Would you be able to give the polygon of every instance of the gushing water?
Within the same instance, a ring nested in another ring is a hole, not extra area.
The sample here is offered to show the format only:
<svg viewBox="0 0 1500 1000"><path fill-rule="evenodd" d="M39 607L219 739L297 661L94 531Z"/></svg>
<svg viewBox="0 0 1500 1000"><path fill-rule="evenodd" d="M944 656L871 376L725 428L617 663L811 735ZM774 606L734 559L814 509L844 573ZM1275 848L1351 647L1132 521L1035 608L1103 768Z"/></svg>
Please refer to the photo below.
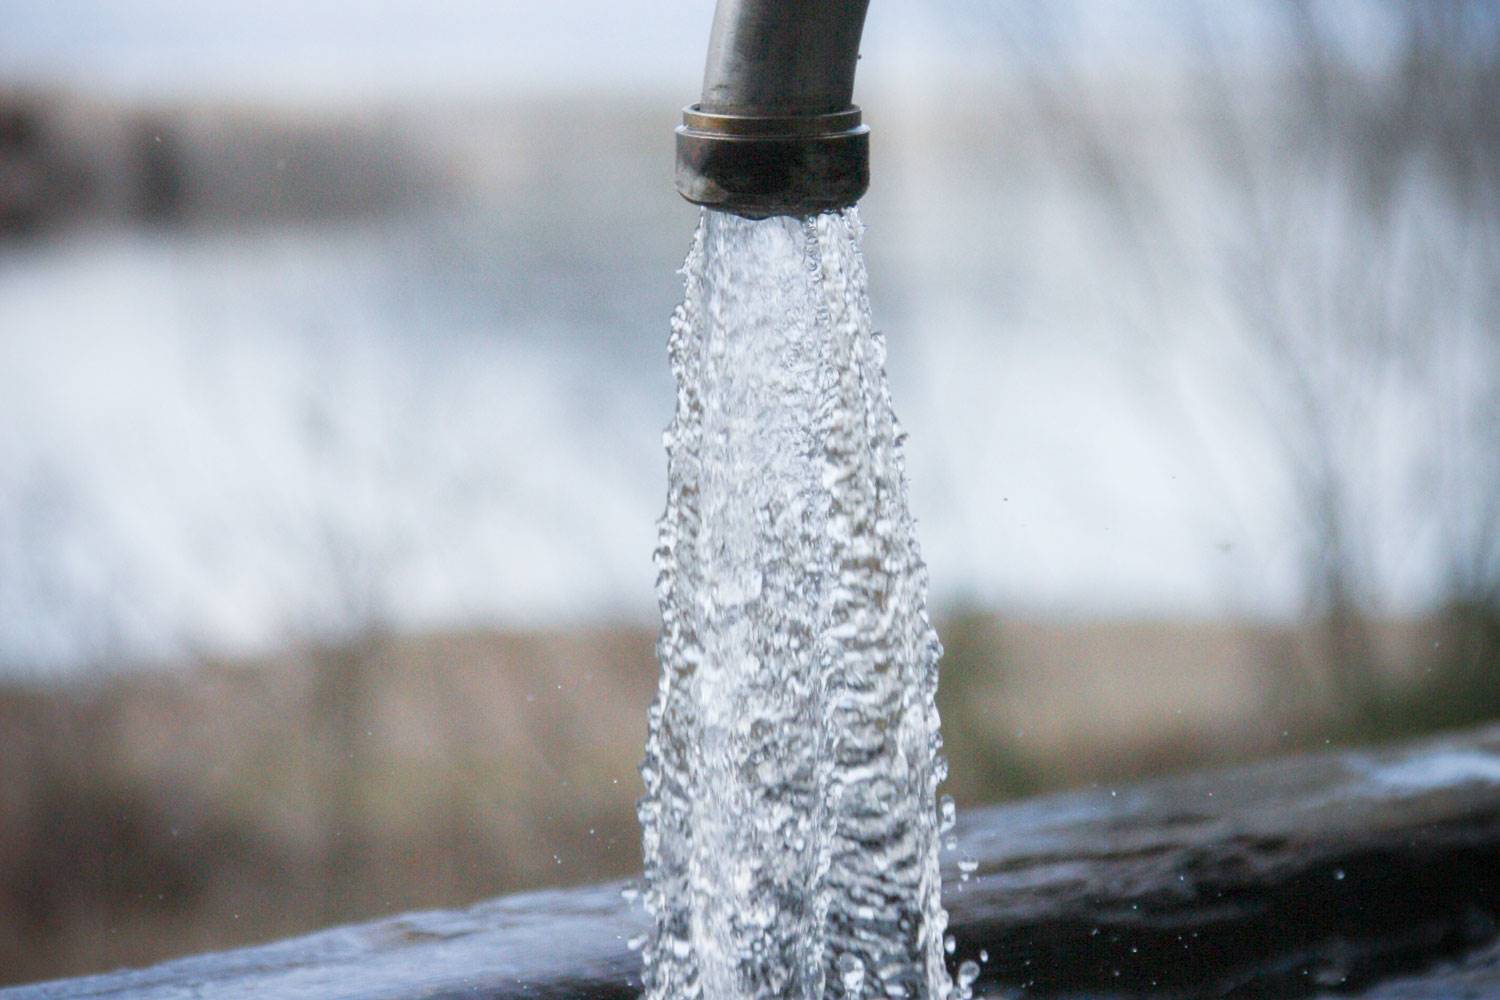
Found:
<svg viewBox="0 0 1500 1000"><path fill-rule="evenodd" d="M757 222L705 211L685 267L685 300L672 319L669 353L678 391L675 417L666 434L670 489L658 547L661 681L651 713L641 809L646 864L645 903L654 923L644 945L646 995L654 1000L869 997L944 998L953 992L944 964L945 926L938 869L940 822L934 794L945 773L934 700L940 647L926 612L926 578L908 510L899 428L888 397L882 338L872 329L858 215L851 209L802 221L780 218Z"/></svg>

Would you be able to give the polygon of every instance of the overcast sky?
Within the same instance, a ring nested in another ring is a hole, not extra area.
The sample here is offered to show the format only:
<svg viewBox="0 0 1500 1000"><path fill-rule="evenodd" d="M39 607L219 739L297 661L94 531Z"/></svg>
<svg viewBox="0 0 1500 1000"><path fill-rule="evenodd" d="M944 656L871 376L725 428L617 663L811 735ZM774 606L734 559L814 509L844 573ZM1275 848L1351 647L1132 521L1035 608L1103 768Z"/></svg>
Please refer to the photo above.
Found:
<svg viewBox="0 0 1500 1000"><path fill-rule="evenodd" d="M0 79L62 83L76 88L153 94L209 91L272 96L365 96L371 92L420 93L424 92L587 88L627 81L637 87L690 88L699 78L713 5L711 0L568 0L543 4L534 0L292 0L0 0L6 27L0 34ZM872 32L906 45L917 40L895 24L911 19L893 3L871 21Z"/></svg>
<svg viewBox="0 0 1500 1000"><path fill-rule="evenodd" d="M691 92L698 83L714 0L126 0L0 0L0 83L62 85L76 90L140 96L211 96L337 100L385 96L508 93L621 86ZM1057 0L1046 5L995 0L874 0L863 47L868 66L879 66L887 83L923 65L945 65L952 71L1082 58L1099 63L1151 66L1195 55L1208 29L1242 55L1275 51L1276 39L1266 14L1280 8L1266 0L1170 0L1146 5L1119 0ZM1330 0L1318 9L1347 36L1353 49L1374 58L1381 52L1381 5L1370 0Z"/></svg>

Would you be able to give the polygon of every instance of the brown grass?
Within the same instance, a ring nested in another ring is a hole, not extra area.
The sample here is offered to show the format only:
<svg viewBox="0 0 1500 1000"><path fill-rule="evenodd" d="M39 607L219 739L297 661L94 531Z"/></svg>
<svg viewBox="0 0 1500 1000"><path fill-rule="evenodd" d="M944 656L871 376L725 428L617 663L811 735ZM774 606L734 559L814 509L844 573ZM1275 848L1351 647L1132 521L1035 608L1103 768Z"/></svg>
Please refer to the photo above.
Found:
<svg viewBox="0 0 1500 1000"><path fill-rule="evenodd" d="M76 974L283 936L330 923L416 908L459 905L504 892L628 875L639 866L636 771L656 675L652 634L640 628L523 634L461 633L406 637L373 636L340 649L310 649L263 662L206 664L191 670L140 673L68 688L0 690L0 983ZM940 698L952 771L948 790L963 804L1250 757L1360 734L1340 725L1318 657L1317 629L1254 628L1223 624L1013 622L977 614L954 617L940 628L948 649ZM1418 694L1442 632L1435 624L1395 623L1376 627L1388 697Z"/></svg>

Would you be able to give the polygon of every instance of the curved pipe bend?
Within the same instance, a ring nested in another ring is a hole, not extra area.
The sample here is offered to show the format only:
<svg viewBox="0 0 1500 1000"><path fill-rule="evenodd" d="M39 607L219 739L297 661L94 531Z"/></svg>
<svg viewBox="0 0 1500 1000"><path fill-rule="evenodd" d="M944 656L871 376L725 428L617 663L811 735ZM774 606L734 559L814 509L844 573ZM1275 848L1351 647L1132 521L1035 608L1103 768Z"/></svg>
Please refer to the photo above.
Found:
<svg viewBox="0 0 1500 1000"><path fill-rule="evenodd" d="M677 187L693 203L754 218L781 215L803 216L853 205L868 187L868 130L851 98L868 0L719 0L713 24L701 101L684 111L684 123L677 131Z"/></svg>

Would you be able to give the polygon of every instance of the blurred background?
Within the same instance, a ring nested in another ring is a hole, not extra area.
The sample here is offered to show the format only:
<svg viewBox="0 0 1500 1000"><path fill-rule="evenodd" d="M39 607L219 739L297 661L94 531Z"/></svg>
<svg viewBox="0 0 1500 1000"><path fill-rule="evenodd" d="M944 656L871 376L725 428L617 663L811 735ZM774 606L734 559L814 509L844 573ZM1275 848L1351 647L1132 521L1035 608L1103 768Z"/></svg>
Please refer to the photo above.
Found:
<svg viewBox="0 0 1500 1000"><path fill-rule="evenodd" d="M666 484L660 437L674 400L663 344L696 214L671 189L672 127L698 88L712 0L0 0L0 984L137 964L411 908L458 905L503 892L627 875L639 866L636 769L655 681L652 547ZM877 322L889 333L891 376L946 655L940 702L960 805L1314 747L1389 739L1500 716L1500 4L1475 0L1182 2L876 1L870 13L858 96L874 129L874 184L863 206Z"/></svg>

